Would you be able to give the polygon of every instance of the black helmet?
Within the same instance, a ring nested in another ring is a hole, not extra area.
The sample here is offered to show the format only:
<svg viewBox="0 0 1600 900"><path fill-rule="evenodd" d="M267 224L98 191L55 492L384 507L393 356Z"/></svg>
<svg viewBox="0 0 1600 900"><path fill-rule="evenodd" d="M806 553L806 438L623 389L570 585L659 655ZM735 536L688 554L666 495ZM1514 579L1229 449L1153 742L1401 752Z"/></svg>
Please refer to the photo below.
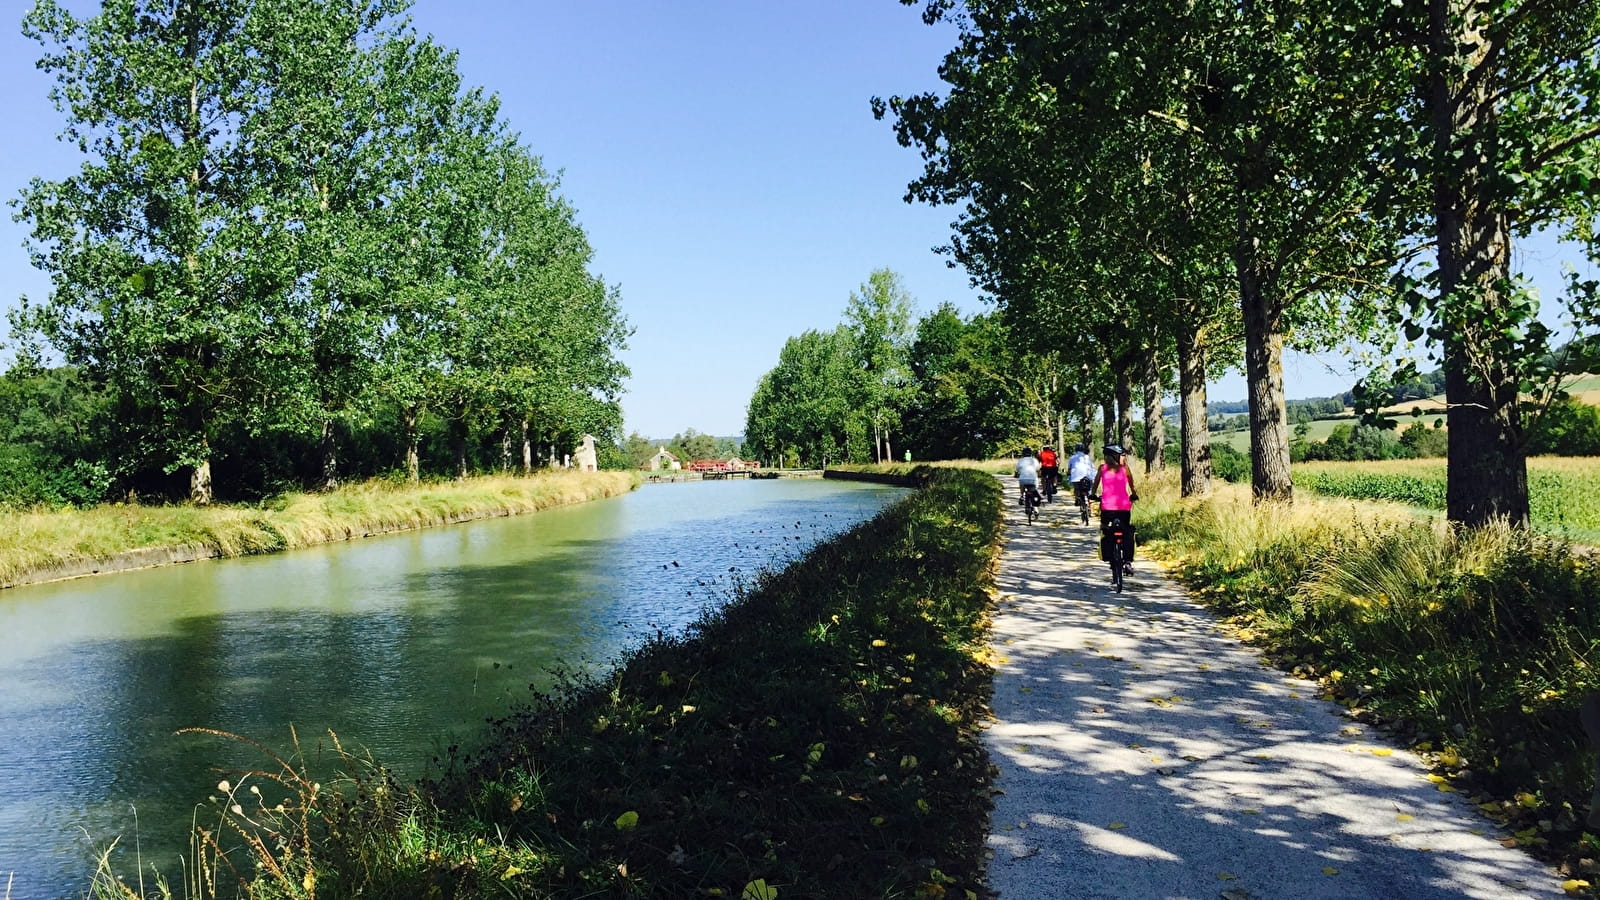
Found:
<svg viewBox="0 0 1600 900"><path fill-rule="evenodd" d="M1078 443L1075 448L1075 451L1079 453L1087 453L1087 448L1084 443Z"/></svg>
<svg viewBox="0 0 1600 900"><path fill-rule="evenodd" d="M1114 455L1119 457L1127 455L1124 450L1119 444L1108 444L1103 448L1106 455Z"/></svg>

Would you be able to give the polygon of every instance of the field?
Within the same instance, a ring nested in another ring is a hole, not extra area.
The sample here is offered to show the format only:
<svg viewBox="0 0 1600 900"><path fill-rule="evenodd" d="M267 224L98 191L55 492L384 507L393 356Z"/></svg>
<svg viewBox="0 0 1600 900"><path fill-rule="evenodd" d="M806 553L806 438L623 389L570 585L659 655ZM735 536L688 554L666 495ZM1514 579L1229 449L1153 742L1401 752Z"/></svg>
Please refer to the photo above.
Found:
<svg viewBox="0 0 1600 900"><path fill-rule="evenodd" d="M1295 465L1292 472L1296 486L1327 495L1400 502L1432 509L1444 509L1446 494L1446 463L1441 459L1353 462L1318 462ZM1540 528L1567 532L1586 543L1600 538L1600 458L1574 457L1535 457L1528 461L1530 497L1534 522Z"/></svg>
<svg viewBox="0 0 1600 900"><path fill-rule="evenodd" d="M1348 418L1319 419L1308 423L1307 440L1316 442L1325 441L1335 428L1341 425L1353 426L1360 421L1353 416ZM1248 454L1250 449L1250 435L1248 430L1214 433L1210 436L1214 442L1225 443L1242 453ZM1437 416L1426 413L1419 418L1410 415L1411 407L1428 401L1420 401L1406 406L1404 412L1386 411L1397 423L1397 434L1414 422L1420 421L1430 425ZM1291 439L1293 439L1293 430L1291 426Z"/></svg>

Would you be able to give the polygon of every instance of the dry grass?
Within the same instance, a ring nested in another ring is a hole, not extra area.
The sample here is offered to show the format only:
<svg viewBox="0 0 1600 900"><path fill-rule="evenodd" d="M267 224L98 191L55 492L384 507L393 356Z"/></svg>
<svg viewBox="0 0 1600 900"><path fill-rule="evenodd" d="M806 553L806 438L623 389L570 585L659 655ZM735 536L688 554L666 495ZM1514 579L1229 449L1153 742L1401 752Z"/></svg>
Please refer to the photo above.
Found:
<svg viewBox="0 0 1600 900"><path fill-rule="evenodd" d="M264 508L228 506L146 506L118 504L80 510L0 513L0 583L15 584L30 573L73 562L111 560L127 552L155 548L203 547L219 556L238 556L293 548L378 533L530 512L625 493L639 484L634 472L551 472L530 477L490 476L457 481L413 485L376 481L346 486L330 493L285 495Z"/></svg>

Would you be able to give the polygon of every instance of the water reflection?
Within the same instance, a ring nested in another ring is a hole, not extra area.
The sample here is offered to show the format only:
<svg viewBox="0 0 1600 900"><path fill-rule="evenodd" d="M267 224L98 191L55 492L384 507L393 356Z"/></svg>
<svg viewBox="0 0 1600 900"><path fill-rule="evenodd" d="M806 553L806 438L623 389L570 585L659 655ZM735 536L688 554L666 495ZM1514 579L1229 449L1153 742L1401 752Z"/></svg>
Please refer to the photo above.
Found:
<svg viewBox="0 0 1600 900"><path fill-rule="evenodd" d="M726 597L736 583L877 512L895 489L809 480L651 485L626 497L544 513L248 559L204 563L17 589L0 594L0 897L11 872L13 900L81 894L92 856L120 834L117 869L132 875L137 851L172 877L192 814L226 769L265 767L256 751L203 735L174 735L179 728L198 726L246 735L287 753L292 725L308 750L325 743L330 730L410 778L424 773L429 759L545 680L552 665L602 665L658 628L674 632Z"/></svg>

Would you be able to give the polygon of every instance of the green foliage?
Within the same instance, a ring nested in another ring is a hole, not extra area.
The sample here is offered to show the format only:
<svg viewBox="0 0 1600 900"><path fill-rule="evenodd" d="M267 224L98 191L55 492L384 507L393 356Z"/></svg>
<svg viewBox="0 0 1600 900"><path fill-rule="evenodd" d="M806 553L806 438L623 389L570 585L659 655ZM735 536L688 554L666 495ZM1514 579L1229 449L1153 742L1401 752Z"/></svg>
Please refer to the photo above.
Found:
<svg viewBox="0 0 1600 900"><path fill-rule="evenodd" d="M107 433L115 435L118 487L169 495L171 473L187 470L191 499L209 502L214 478L226 490L337 483L341 471L370 474L378 451L417 478L422 460L442 459L425 445L430 411L445 423L448 470L506 467L518 443L563 455L586 432L613 443L622 424L617 399L627 370L616 357L629 335L616 292L588 271L593 253L556 181L500 119L496 100L462 86L454 55L414 33L398 0L155 3L113 0L81 20L53 0L40 0L24 19L24 32L46 47L39 66L58 79L52 97L67 121L63 137L85 157L78 173L58 181L34 180L18 200L36 264L53 277L51 297L16 310L12 327L28 343L43 338L105 393ZM64 446L50 448L63 459L97 460Z"/></svg>
<svg viewBox="0 0 1600 900"><path fill-rule="evenodd" d="M1213 471L1216 476L1230 482L1248 482L1251 477L1251 465L1249 456L1228 444L1214 441L1211 445Z"/></svg>
<svg viewBox="0 0 1600 900"><path fill-rule="evenodd" d="M1600 408L1571 398L1564 398L1555 402L1540 415L1530 435L1528 453L1533 454L1549 454L1571 456L1600 456Z"/></svg>

